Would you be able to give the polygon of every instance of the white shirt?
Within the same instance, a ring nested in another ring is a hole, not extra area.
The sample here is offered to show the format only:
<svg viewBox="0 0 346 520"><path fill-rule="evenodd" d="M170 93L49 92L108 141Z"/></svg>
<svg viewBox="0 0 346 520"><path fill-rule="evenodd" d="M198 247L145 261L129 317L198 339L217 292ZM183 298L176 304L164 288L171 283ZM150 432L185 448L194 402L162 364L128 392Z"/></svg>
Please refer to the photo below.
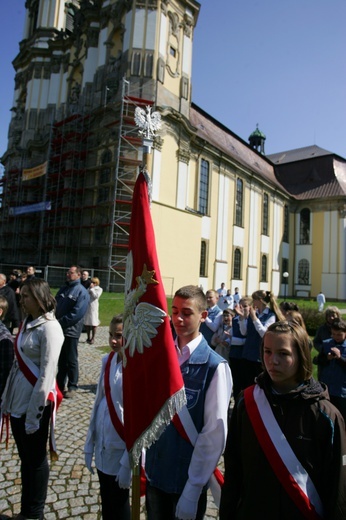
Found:
<svg viewBox="0 0 346 520"><path fill-rule="evenodd" d="M214 319L214 322L208 315L205 319L205 323L208 327L208 328L214 332L217 330L222 322L223 318L223 312L221 309L220 311L216 316ZM215 308L217 306L215 305L209 309L207 310L211 310Z"/></svg>
<svg viewBox="0 0 346 520"><path fill-rule="evenodd" d="M234 293L233 297L234 303L235 304L239 303L239 302L241 299L242 298L240 293L238 292L239 293Z"/></svg>
<svg viewBox="0 0 346 520"><path fill-rule="evenodd" d="M102 367L91 417L84 449L85 453L95 453L95 464L97 469L109 475L118 475L121 465L129 467L128 453L126 450L125 442L119 436L112 423L105 393L104 378L106 363L109 355L102 358ZM121 422L123 422L122 362L118 362L118 354L113 356L110 368L110 380L111 394L116 412Z"/></svg>
<svg viewBox="0 0 346 520"><path fill-rule="evenodd" d="M232 390L232 376L228 363L220 363L217 368L206 392L204 410L204 425L198 436L193 452L189 467L188 475L188 479L184 489L184 494L194 500L198 499L203 488L209 480L224 450L227 434L229 404ZM181 353L176 343L179 362L180 366L189 359L194 350L197 348L202 338L201 333L199 336L183 347Z"/></svg>
<svg viewBox="0 0 346 520"><path fill-rule="evenodd" d="M266 331L270 325L276 321L276 317L274 313L263 325L262 323L259 319L259 317L270 312L270 310L267 306L263 311L263 312L259 314L257 319L253 321L256 332L257 331L261 338L263 337ZM251 319L250 317L247 319L241 320L240 318L239 323L239 327L242 334L242 335L246 336L247 334L247 324L249 319Z"/></svg>

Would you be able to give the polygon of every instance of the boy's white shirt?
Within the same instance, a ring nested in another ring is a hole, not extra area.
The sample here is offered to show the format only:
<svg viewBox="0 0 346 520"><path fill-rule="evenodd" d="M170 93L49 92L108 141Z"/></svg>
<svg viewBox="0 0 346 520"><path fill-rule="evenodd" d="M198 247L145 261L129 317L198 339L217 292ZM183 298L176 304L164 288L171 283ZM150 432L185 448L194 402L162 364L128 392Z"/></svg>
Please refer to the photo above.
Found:
<svg viewBox="0 0 346 520"><path fill-rule="evenodd" d="M189 496L192 500L198 500L204 486L206 485L215 469L224 450L227 436L228 412L229 405L232 389L232 377L230 369L227 363L220 363L217 368L206 392L204 412L204 425L196 440L188 472L189 477L186 483L183 493L185 496ZM183 347L182 352L177 348L179 363L181 365L190 358L193 352L199 345L202 339L202 333L199 336Z"/></svg>
<svg viewBox="0 0 346 520"><path fill-rule="evenodd" d="M129 466L128 457L125 443L116 431L111 420L104 387L104 376L106 364L109 354L102 358L102 365L89 427L87 434L84 450L85 453L95 453L95 466L101 471L107 474L114 475L118 474L121 465ZM110 370L111 392L113 402L119 419L123 422L122 372L122 364L119 362L118 355L115 355L111 362Z"/></svg>

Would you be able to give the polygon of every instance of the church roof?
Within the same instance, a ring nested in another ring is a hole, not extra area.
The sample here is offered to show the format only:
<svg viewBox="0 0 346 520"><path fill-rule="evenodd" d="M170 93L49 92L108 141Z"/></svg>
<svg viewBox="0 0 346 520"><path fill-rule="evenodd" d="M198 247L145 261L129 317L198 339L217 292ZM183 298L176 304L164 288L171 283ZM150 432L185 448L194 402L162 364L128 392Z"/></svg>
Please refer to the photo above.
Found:
<svg viewBox="0 0 346 520"><path fill-rule="evenodd" d="M346 196L346 160L333 153L314 145L311 146L284 152L273 154L266 156L274 163L277 180L287 189L287 191L300 200L326 199L325 198Z"/></svg>
<svg viewBox="0 0 346 520"><path fill-rule="evenodd" d="M196 105L192 103L190 111L190 123L197 128L197 132L198 136L217 148L234 159L243 166L258 174L264 180L269 181L273 186L273 188L279 188L284 192L286 191L276 178L273 165L267 158L253 149L244 141L230 130L209 115Z"/></svg>
<svg viewBox="0 0 346 520"><path fill-rule="evenodd" d="M267 155L267 158L271 160L275 164L280 164L289 163L297 161L319 157L327 155L333 155L332 152L326 150L319 147L315 145L300 148Z"/></svg>

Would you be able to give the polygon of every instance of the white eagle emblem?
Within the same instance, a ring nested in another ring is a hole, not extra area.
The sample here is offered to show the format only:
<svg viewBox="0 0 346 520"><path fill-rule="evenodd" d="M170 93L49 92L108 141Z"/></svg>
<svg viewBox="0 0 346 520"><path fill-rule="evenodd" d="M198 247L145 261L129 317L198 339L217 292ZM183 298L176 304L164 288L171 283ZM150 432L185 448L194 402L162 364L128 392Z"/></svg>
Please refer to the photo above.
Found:
<svg viewBox="0 0 346 520"><path fill-rule="evenodd" d="M139 134L143 135L146 139L151 139L156 136L156 132L161 128L161 116L159 112L155 112L151 113L151 107L147 105L146 110L136 106L134 118L136 124L139 128Z"/></svg>
<svg viewBox="0 0 346 520"><path fill-rule="evenodd" d="M149 271L144 263L142 274L136 278L137 284L136 289L130 290L132 281L133 271L133 261L132 252L130 251L127 256L126 274L125 281L125 295L123 335L125 339L125 344L122 349L123 353L123 363L125 367L127 361L125 353L127 348L129 353L132 358L136 350L140 353L144 353L144 347L151 347L152 343L151 338L154 338L158 333L157 329L163 322L163 318L167 316L166 312L159 308L146 302L137 303L138 299L146 293L148 283L159 283L154 278L155 271Z"/></svg>

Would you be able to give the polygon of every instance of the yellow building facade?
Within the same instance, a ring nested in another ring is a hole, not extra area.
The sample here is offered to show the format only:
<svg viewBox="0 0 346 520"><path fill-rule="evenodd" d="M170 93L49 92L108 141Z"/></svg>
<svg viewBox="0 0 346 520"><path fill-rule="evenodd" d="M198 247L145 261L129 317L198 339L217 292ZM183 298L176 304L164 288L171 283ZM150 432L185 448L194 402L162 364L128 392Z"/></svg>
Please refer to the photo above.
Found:
<svg viewBox="0 0 346 520"><path fill-rule="evenodd" d="M61 266L79 263L96 274L106 290L119 292L123 286L133 186L143 159L142 146L133 118L135 108L150 106L161 114L162 127L153 147L151 160L152 212L161 271L167 295L173 294L181 285L198 284L205 289L218 288L223 281L232 291L236 285L245 296L258 289L270 290L277 295L297 295L313 297L322 290L329 299L346 299L345 269L345 160L323 150L310 156L311 149L297 157L289 153L266 157L263 150L244 141L194 104L191 98L193 36L198 27L199 3L193 0L103 0L63 2L56 0L27 0L24 38L14 62L16 73L12 120L10 124L8 148L2 159L5 168L0 219L2 237L0 259L3 266L27 264ZM320 162L312 167L318 172L310 185L299 188L299 175L293 187L290 179L302 168L309 172L316 157ZM44 163L48 164L47 174L24 181L23 171ZM325 170L332 189L330 193L323 191ZM255 136L263 146L265 137L258 131Z"/></svg>

